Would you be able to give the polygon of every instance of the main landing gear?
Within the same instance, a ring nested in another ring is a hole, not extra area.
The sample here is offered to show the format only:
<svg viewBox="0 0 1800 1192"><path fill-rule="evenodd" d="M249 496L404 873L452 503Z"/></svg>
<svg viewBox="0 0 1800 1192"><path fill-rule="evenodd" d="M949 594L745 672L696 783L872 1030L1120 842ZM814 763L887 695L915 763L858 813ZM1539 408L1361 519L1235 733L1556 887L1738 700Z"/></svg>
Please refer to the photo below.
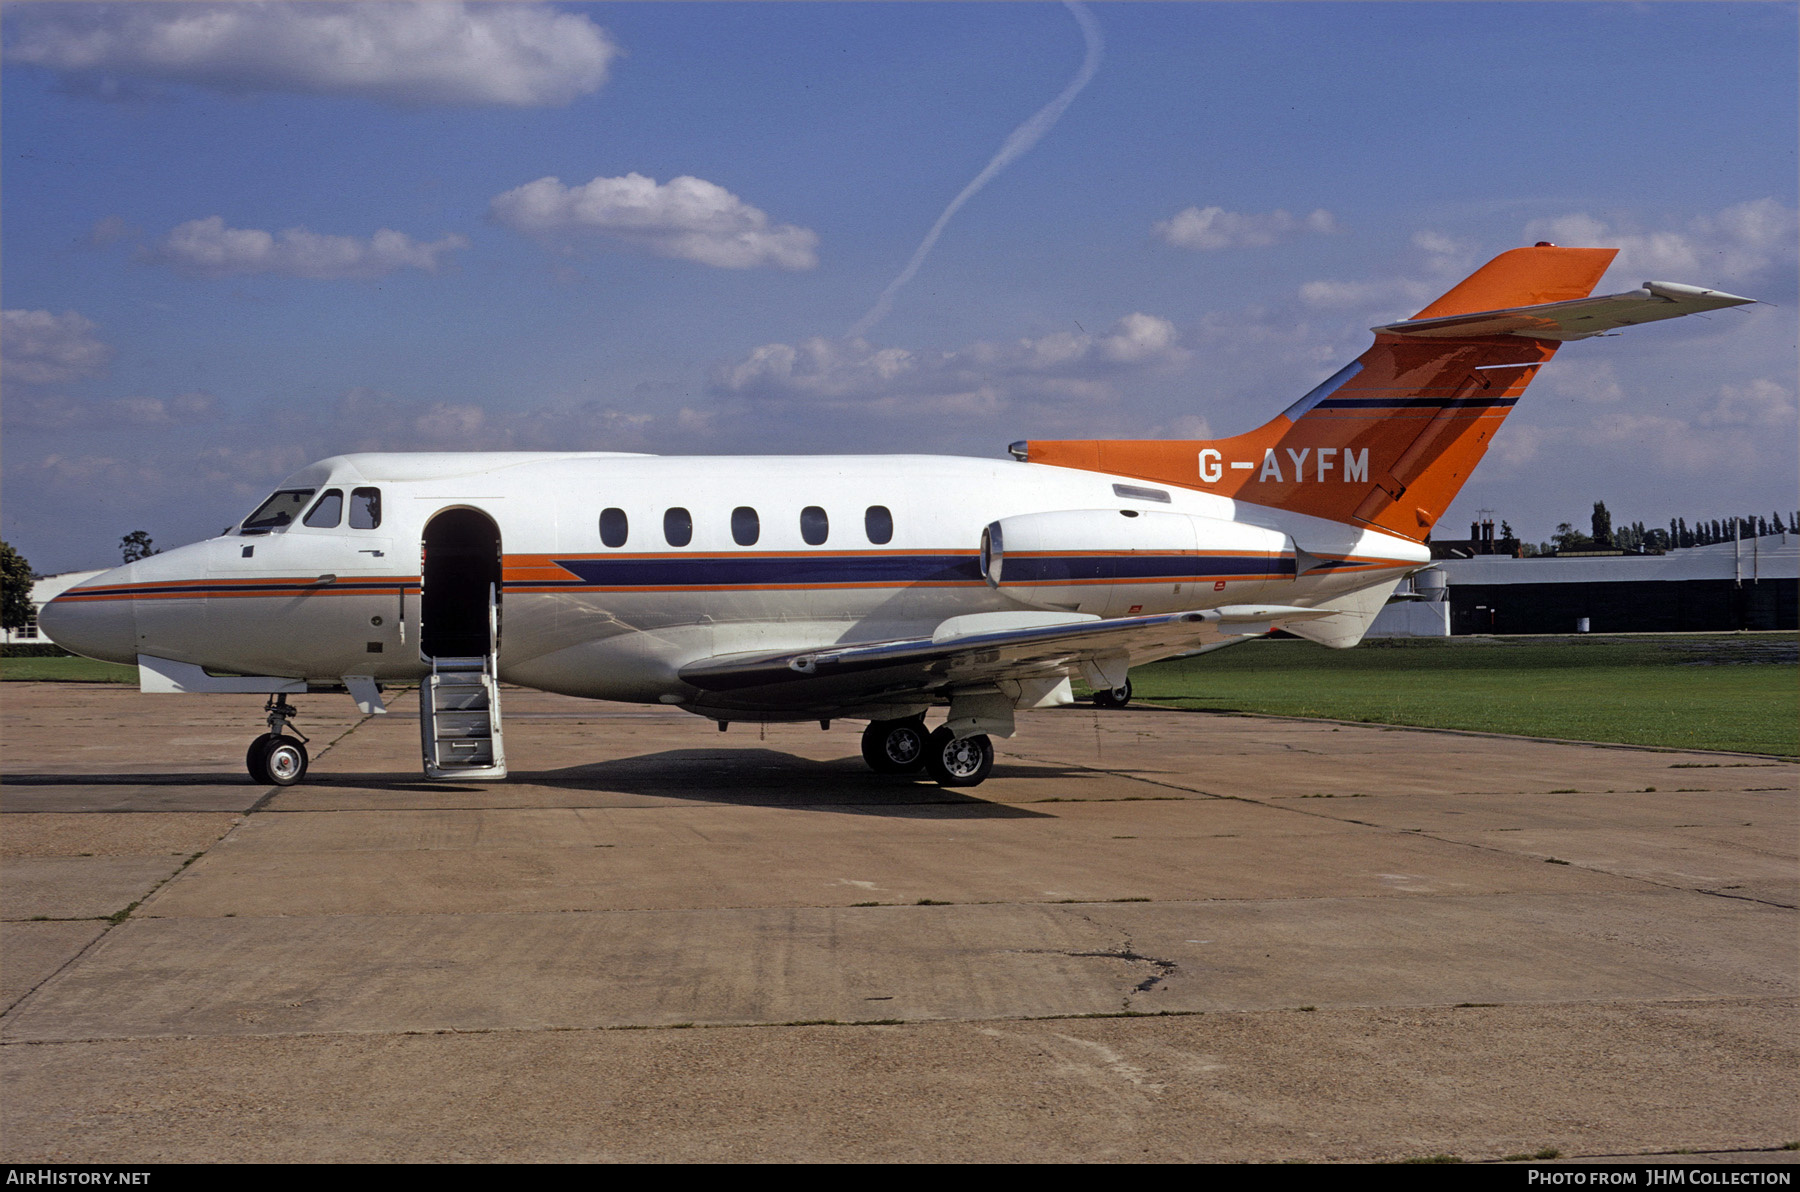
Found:
<svg viewBox="0 0 1800 1192"><path fill-rule="evenodd" d="M983 781L992 770L994 755L991 740L984 733L955 739L947 727L928 733L922 715L903 719L870 722L861 737L864 760L878 773L905 775L925 771L933 780L946 787L974 786Z"/></svg>
<svg viewBox="0 0 1800 1192"><path fill-rule="evenodd" d="M1093 702L1097 707L1108 708L1125 707L1132 697L1132 686L1128 677L1120 687L1094 691Z"/></svg>
<svg viewBox="0 0 1800 1192"><path fill-rule="evenodd" d="M290 786L300 781L305 775L309 761L304 735L294 728L295 737L286 734L297 711L287 700L285 695L270 696L265 706L269 731L251 741L246 754L246 768L254 783L262 785Z"/></svg>
<svg viewBox="0 0 1800 1192"><path fill-rule="evenodd" d="M863 756L868 765L878 773L893 774L910 774L919 772L926 766L926 747L929 734L922 715L898 720L872 721L863 732L861 743Z"/></svg>

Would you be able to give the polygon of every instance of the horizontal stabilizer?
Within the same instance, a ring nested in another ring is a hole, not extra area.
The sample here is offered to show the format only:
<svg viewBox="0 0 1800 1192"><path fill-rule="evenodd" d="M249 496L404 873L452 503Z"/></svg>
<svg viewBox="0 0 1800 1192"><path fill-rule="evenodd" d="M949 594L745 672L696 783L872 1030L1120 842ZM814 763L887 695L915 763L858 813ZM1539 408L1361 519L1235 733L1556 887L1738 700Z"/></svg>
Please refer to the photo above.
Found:
<svg viewBox="0 0 1800 1192"><path fill-rule="evenodd" d="M1698 287L1653 281L1623 293L1535 305L1408 320L1372 328L1375 333L1425 339L1461 339L1508 335L1541 340L1568 341L1596 336L1617 328L1751 303L1755 300Z"/></svg>

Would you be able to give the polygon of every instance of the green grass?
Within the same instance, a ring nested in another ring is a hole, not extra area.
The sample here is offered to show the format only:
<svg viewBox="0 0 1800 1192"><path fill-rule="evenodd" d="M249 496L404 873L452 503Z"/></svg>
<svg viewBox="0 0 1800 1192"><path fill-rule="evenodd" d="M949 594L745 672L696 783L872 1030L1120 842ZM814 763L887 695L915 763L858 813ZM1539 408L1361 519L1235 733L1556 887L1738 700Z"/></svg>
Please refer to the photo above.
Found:
<svg viewBox="0 0 1800 1192"><path fill-rule="evenodd" d="M1203 656L1141 666L1132 675L1135 698L1179 708L1298 716L1670 747L1800 756L1800 634L1788 633L1377 640L1340 652L1302 641L1260 640ZM137 683L136 667L67 658L0 658L0 680Z"/></svg>
<svg viewBox="0 0 1800 1192"><path fill-rule="evenodd" d="M1133 671L1134 697L1178 708L1311 717L1667 747L1800 755L1800 635L1785 633L1377 640L1340 652L1295 640L1257 641L1199 657L1152 664Z"/></svg>
<svg viewBox="0 0 1800 1192"><path fill-rule="evenodd" d="M136 685L138 681L137 667L101 662L79 657L0 657L0 681L50 681L122 683Z"/></svg>

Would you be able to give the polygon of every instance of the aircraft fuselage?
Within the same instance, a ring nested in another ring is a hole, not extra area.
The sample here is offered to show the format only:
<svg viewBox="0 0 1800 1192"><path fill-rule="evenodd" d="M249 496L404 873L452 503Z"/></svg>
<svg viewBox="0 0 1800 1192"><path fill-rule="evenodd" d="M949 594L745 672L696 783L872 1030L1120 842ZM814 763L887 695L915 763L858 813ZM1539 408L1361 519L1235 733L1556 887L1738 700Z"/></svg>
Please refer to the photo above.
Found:
<svg viewBox="0 0 1800 1192"><path fill-rule="evenodd" d="M1423 546L1387 534L1125 477L1018 462L923 456L681 458L587 453L355 455L324 460L289 477L279 491L296 493L290 524L262 532L242 528L107 572L57 604L53 634L80 652L127 662L142 654L224 671L329 682L351 673L390 683L417 681L430 669L421 656L422 585L430 592L427 526L449 510L474 510L497 530L503 625L497 666L504 681L600 700L676 703L706 714L814 715L819 709L704 695L678 677L694 660L927 636L949 617L1039 609L1110 617L1268 602L1306 607L1394 581L1429 561ZM995 522L1048 532L1036 551L1009 550L1002 583L983 574L982 533ZM376 491L377 525L305 525L326 495ZM1147 539L1086 548L1075 515L1107 518ZM1298 575L1295 546L1335 566Z"/></svg>

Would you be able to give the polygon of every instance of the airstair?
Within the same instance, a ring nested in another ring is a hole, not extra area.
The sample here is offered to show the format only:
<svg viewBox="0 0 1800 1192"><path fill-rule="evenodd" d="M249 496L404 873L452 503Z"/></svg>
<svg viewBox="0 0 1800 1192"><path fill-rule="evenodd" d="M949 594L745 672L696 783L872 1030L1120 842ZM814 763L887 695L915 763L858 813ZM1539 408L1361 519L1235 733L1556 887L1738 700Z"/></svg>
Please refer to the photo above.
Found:
<svg viewBox="0 0 1800 1192"><path fill-rule="evenodd" d="M498 646L498 593L490 586L489 603L489 651L484 655L430 657L432 672L420 686L420 723L424 773L430 779L495 780L506 778L497 668Z"/></svg>

